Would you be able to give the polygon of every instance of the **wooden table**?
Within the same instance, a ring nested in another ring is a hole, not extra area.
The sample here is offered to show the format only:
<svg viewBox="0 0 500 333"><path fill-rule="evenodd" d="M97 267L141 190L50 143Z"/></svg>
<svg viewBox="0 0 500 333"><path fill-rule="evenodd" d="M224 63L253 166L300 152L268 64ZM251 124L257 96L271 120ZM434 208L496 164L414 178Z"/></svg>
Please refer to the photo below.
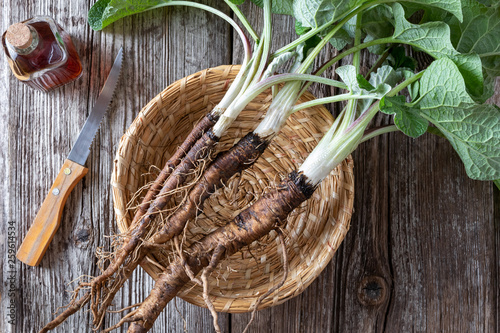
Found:
<svg viewBox="0 0 500 333"><path fill-rule="evenodd" d="M225 64L238 64L242 57L240 42L228 25L214 16L195 9L179 8L160 9L123 19L100 32L93 32L86 23L86 15L90 5L87 1L7 0L2 3L0 25L3 31L12 23L37 15L51 15L71 34L83 61L84 73L77 81L51 93L36 92L21 84L12 76L5 60L0 64L0 124L2 187L1 216L2 272L0 332L35 332L53 317L52 312L69 301L72 280L84 275L98 274L94 257L95 248L108 245L107 235L117 233L114 216L110 181L115 151L121 136L143 106L160 91L175 80L205 68ZM491 183L469 180L457 155L445 140L429 135L414 140L396 132L361 145L354 155L356 178L356 198L351 230L331 263L314 283L300 296L280 306L259 312L251 332L498 332L500 328L500 194ZM39 267L28 267L18 261L9 262L8 246L19 245L86 119L111 67L114 56L123 45L125 57L123 71L114 99L93 144L87 164L89 173L71 194L65 208L62 224ZM179 299L167 307L155 325L153 332L183 332L184 318L188 332L212 332L212 318L207 310L193 306ZM142 271L138 271L117 298L116 308L140 302L149 292L153 281ZM88 311L79 311L55 332L91 332L91 316ZM277 47L294 38L292 19L276 15L274 35ZM250 315L220 314L220 323L224 332L241 332ZM247 4L243 10L257 26L261 20L259 11ZM330 88L316 87L313 92L318 96L331 94ZM116 324L119 314L109 314L104 326ZM228 12L222 1L205 1ZM376 118L378 124L389 123L387 115ZM334 51L330 48L319 61L329 58ZM14 308L15 318L12 326L9 307ZM500 88L493 100L500 104ZM13 232L11 240L6 237L9 230Z"/></svg>

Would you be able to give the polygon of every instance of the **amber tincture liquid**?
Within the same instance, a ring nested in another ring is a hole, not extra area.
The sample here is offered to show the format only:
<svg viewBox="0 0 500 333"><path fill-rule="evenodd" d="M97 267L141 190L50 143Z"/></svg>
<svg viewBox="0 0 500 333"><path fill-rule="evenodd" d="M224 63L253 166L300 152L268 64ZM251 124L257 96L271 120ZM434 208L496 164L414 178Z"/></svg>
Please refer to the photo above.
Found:
<svg viewBox="0 0 500 333"><path fill-rule="evenodd" d="M10 66L15 76L24 83L33 88L44 91L49 91L77 79L82 74L82 68L80 60L70 36L57 24L50 17L36 17L13 25L2 35L2 43Z"/></svg>

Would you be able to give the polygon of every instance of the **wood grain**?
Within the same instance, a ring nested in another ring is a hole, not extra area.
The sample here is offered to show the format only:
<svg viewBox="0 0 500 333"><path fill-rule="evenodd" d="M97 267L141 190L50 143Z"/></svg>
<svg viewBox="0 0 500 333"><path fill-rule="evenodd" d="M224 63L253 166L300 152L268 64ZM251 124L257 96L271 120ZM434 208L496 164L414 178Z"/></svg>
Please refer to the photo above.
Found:
<svg viewBox="0 0 500 333"><path fill-rule="evenodd" d="M58 307L68 303L76 278L98 274L94 253L98 247L109 250L110 240L107 236L117 234L109 183L115 150L121 136L143 106L171 82L204 68L241 62L241 44L227 24L211 15L195 9L177 8L161 9L122 19L100 32L93 32L85 22L90 3L83 1L5 0L0 15L0 28L4 31L12 23L37 15L50 15L69 32L82 59L84 73L80 79L51 93L36 92L21 84L11 75L6 61L0 61L0 143L0 169L2 173L0 213L0 241L4 250L0 260L2 281L0 311L0 332L35 332L52 317ZM312 285L301 295L282 305L259 312L250 332L498 332L500 328L500 194L491 183L468 180L458 157L448 143L430 135L414 140L399 134L390 134L365 143L355 153L356 190L355 210L351 230L332 262ZM123 71L114 100L93 144L87 164L90 172L75 188L63 211L62 224L39 267L29 267L17 261L9 262L10 226L15 226L15 248L19 245L94 104L115 56L122 45L125 55ZM208 311L178 300L164 311L153 328L154 332L213 332L212 320ZM138 271L119 294L113 309L117 309L139 302L149 293L153 282L144 272ZM274 49L294 38L292 18L274 15ZM79 311L55 332L89 332L92 325L89 311ZM221 314L219 322L224 332L240 332L248 321L249 315ZM257 26L261 22L260 11L247 2L242 9ZM333 89L314 85L314 93L318 96L333 94ZM202 2L229 12L221 1L208 0ZM104 324L109 327L118 321L120 314L110 314ZM318 62L329 59L335 52L329 48ZM375 123L384 124L391 120L386 116L378 116ZM15 309L14 324L10 324L11 301ZM500 85L492 102L500 103ZM339 107L329 106L334 113ZM326 75L333 78L331 69Z"/></svg>

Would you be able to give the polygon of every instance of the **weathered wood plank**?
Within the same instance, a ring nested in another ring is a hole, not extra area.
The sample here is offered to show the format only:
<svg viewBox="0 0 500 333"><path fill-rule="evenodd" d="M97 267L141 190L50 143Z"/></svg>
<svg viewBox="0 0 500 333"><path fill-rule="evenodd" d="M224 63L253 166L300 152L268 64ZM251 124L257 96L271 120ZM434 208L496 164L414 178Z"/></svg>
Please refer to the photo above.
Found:
<svg viewBox="0 0 500 333"><path fill-rule="evenodd" d="M491 271L493 275L493 288L492 292L494 305L493 309L494 325L496 331L500 331L500 191L497 187L492 185L493 189L493 200L494 210L493 219L494 249L492 252L491 256L493 256L496 269L492 267ZM496 82L495 95L488 101L500 106L500 79L498 77Z"/></svg>
<svg viewBox="0 0 500 333"><path fill-rule="evenodd" d="M90 30L85 18L90 4L83 2L4 0L0 21L2 32L11 23L38 14L50 14L72 35L84 65L84 74L78 81L49 94L32 91L13 78L5 61L0 63L0 118L0 141L4 149L0 150L0 168L3 172L0 235L8 235L8 220L15 223L16 247L19 245L96 99L118 49L124 47L125 65L115 98L96 138L87 163L90 172L75 189L68 200L60 229L40 266L32 269L15 261L13 270L9 266L8 238L0 237L4 254L0 258L2 281L0 311L0 332L34 332L53 317L52 312L69 301L71 285L66 284L82 275L97 275L94 254L97 247L109 247L108 235L117 234L109 183L115 151L121 136L143 106L171 82L204 68L241 61L241 46L227 25L213 16L194 9L176 8L157 10L123 19L98 34ZM395 133L364 143L354 155L356 183L355 211L350 232L330 265L303 294L280 306L259 312L250 332L294 332L465 331L497 332L500 328L499 278L500 274L500 193L490 184L467 179L460 161L447 142L427 135L415 141ZM188 332L213 332L212 319L207 310L198 308L178 299L179 314L171 303L160 317L153 332L182 332L185 318ZM142 271L138 271L117 298L114 309L137 303L148 294L154 282ZM275 15L275 49L293 39L293 19ZM56 332L86 332L90 331L91 317L88 311L79 311ZM219 321L224 332L241 332L250 316L221 314ZM256 27L261 22L260 11L246 3L243 9ZM16 325L8 324L10 300L15 303ZM319 96L333 93L330 88L314 87L314 93ZM9 277L13 274L16 293L12 298L9 294ZM112 314L106 318L105 327L116 323L120 315ZM221 2L209 0L205 2L227 11ZM376 119L377 124L389 123L388 117L381 116ZM493 102L500 103L499 85ZM334 50L329 49L320 62L332 55Z"/></svg>
<svg viewBox="0 0 500 333"><path fill-rule="evenodd" d="M84 61L84 74L78 81L57 91L47 94L33 91L20 84L9 74L9 86L10 90L9 103L9 154L8 159L10 166L9 202L10 210L9 220L16 221L18 245L34 217L69 149L85 119L87 112L89 72L88 63ZM65 290L70 279L90 272L91 263L80 259L92 254L83 255L81 250L76 251L72 244L71 236L74 229L85 216L85 208L81 201L83 182L75 188L68 200L67 207L71 207L71 213L64 212L61 228L48 251L51 255L46 256L39 267L34 268L19 264L16 268L17 293L15 298L16 302L16 326L6 325L5 331L22 332L33 331L49 318L58 304L64 304L67 300L68 294ZM74 39L82 58L86 58L90 52L80 42L87 39L89 32L83 21L84 12L87 8L85 4L70 4L54 3L52 8L50 1L37 5L16 1L3 4L11 8L11 15L4 20L5 25L3 31L12 22L44 13L52 13L54 17L73 16L75 20L66 22L65 26ZM70 326L77 327L88 321L88 315L83 313L69 321ZM33 316L34 309L39 309L40 316ZM58 8L66 8L64 13Z"/></svg>
<svg viewBox="0 0 500 333"><path fill-rule="evenodd" d="M491 183L473 181L467 178L462 164L457 155L445 140L427 135L416 142L403 137L395 138L390 147L391 154L390 179L390 202L391 260L394 285L386 326L388 330L398 328L405 330L473 331L478 332L494 331L494 316L488 309L494 308L495 297L491 292L496 288L493 273L497 264L493 255L495 244L493 217L493 195Z"/></svg>
<svg viewBox="0 0 500 333"><path fill-rule="evenodd" d="M82 275L94 275L98 272L95 264L94 253L98 246L110 247L107 236L116 234L112 198L109 184L115 150L121 136L137 114L141 107L173 81L205 68L230 62L231 51L226 47L231 34L228 25L212 15L198 10L181 8L157 10L120 21L101 32L92 32L85 21L90 4L82 2L67 4L60 2L32 2L28 4L13 1L5 4L8 9L1 18L3 31L11 23L39 14L50 14L72 35L84 65L84 74L78 81L49 94L32 91L11 77L6 61L2 63L2 80L9 81L5 85L10 91L10 95L2 101L2 114L10 115L8 136L5 143L10 142L10 148L2 163L8 163L11 170L8 187L20 189L19 195L9 190L8 204L12 212L2 211L2 216L17 222L18 246L59 168L75 140L105 80L118 49L123 45L125 54L124 68L115 98L95 140L87 163L89 173L74 191L68 200L61 227L40 266L33 268L17 264L16 326L9 326L3 315L1 331L26 332L35 331L52 318L57 308L68 303L70 296L68 283ZM188 331L199 331L204 327L211 331L212 319L208 311L177 300L180 316L172 303L159 319L154 331L162 332L183 331L182 315L186 318ZM139 302L148 294L154 282L140 270L116 301L116 309ZM59 331L88 332L92 326L89 312L81 310L60 327ZM109 315L104 324L112 325L119 319L119 315ZM220 324L226 331L228 315L221 315ZM2 298L2 311L7 308L8 296ZM206 1L210 6L221 6L215 1ZM35 308L38 312L36 316L31 315Z"/></svg>
<svg viewBox="0 0 500 333"><path fill-rule="evenodd" d="M1 248L0 265L0 280L3 282L0 288L0 315L2 319L0 321L0 332L6 332L10 325L9 321L15 322L16 308L11 305L10 301L16 302L17 296L10 293L18 289L18 274L16 273L20 264L15 258L15 250L17 246L17 226L13 224L13 230L8 222L12 220L10 209L10 195L11 175L9 159L10 117L11 112L10 107L10 100L11 92L10 85L11 79L10 70L6 62L2 61L0 65L0 89L2 93L0 96L0 129L0 143L4 149L0 149L0 169L2 173L0 188L3 194L0 200L0 218L2 219L0 225L0 244ZM0 27L3 31L7 26L7 22L13 10L7 5L0 13Z"/></svg>

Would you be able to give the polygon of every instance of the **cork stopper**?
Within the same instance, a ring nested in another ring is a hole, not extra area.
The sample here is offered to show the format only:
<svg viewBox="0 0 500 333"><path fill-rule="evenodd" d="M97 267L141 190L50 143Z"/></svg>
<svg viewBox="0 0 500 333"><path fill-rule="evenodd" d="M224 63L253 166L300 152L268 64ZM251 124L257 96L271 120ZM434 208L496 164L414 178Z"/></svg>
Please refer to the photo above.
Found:
<svg viewBox="0 0 500 333"><path fill-rule="evenodd" d="M18 49L24 49L28 48L31 44L33 39L31 31L27 25L23 23L15 23L8 28L6 34L6 38L9 43L13 46Z"/></svg>

